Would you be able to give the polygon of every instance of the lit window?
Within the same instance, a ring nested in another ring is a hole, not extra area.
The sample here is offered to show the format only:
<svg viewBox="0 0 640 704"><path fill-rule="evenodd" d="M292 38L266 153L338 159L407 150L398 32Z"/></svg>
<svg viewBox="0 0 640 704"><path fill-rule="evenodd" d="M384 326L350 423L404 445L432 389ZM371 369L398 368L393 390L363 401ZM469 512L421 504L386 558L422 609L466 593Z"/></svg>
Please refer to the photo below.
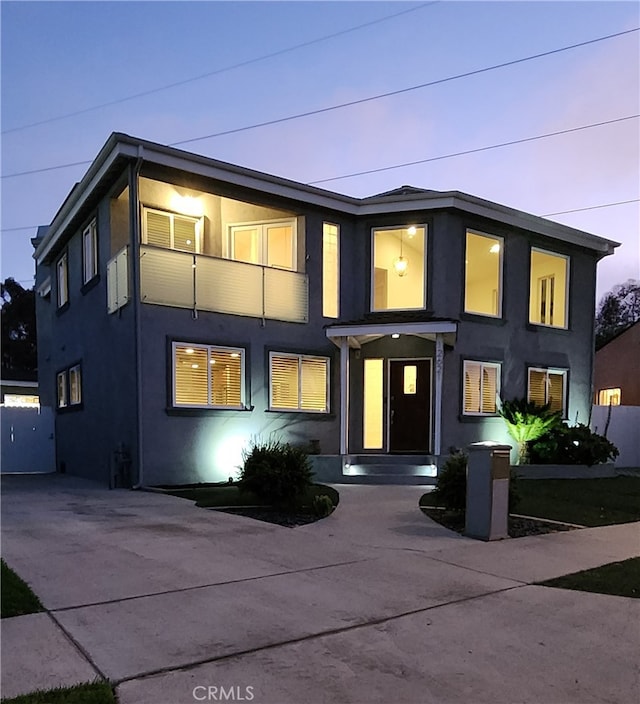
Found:
<svg viewBox="0 0 640 704"><path fill-rule="evenodd" d="M325 223L323 225L323 316L330 318L339 318L339 229L337 225Z"/></svg>
<svg viewBox="0 0 640 704"><path fill-rule="evenodd" d="M244 409L244 349L180 343L173 343L173 402L175 406Z"/></svg>
<svg viewBox="0 0 640 704"><path fill-rule="evenodd" d="M83 260L83 283L87 283L95 277L98 273L97 260L97 229L95 218L84 230L82 236Z"/></svg>
<svg viewBox="0 0 640 704"><path fill-rule="evenodd" d="M465 271L465 312L497 317L501 316L501 292L503 239L498 237L467 231L466 236Z"/></svg>
<svg viewBox="0 0 640 704"><path fill-rule="evenodd" d="M598 394L598 405L621 405L621 388L611 388L609 389L601 389Z"/></svg>
<svg viewBox="0 0 640 704"><path fill-rule="evenodd" d="M383 445L383 413L384 409L383 402L383 359L377 358L364 359L364 378L363 401L364 412L363 425L363 448L368 449L381 449Z"/></svg>
<svg viewBox="0 0 640 704"><path fill-rule="evenodd" d="M199 218L146 208L144 208L143 227L143 243L159 247L197 253L201 251L201 242L203 230L203 218Z"/></svg>
<svg viewBox="0 0 640 704"><path fill-rule="evenodd" d="M535 368L529 368L528 373L528 401L540 406L549 405L551 411L561 412L565 416L566 400L566 371Z"/></svg>
<svg viewBox="0 0 640 704"><path fill-rule="evenodd" d="M5 394L4 397L3 404L5 407L26 408L40 408L39 400L39 396L35 395L13 394Z"/></svg>
<svg viewBox="0 0 640 704"><path fill-rule="evenodd" d="M425 258L426 230L425 226L411 226L402 228L375 228L372 233L371 309L375 311L392 310L423 309L425 305Z"/></svg>
<svg viewBox="0 0 640 704"><path fill-rule="evenodd" d="M57 303L59 308L65 305L69 301L68 288L68 261L67 254L66 251L58 261L56 269L57 275Z"/></svg>
<svg viewBox="0 0 640 704"><path fill-rule="evenodd" d="M532 248L531 257L529 321L536 324L565 328L567 327L567 303L569 268L569 259L565 256Z"/></svg>
<svg viewBox="0 0 640 704"><path fill-rule="evenodd" d="M81 369L80 365L75 365L69 369L68 373L69 391L69 405L79 405L82 401L81 378Z"/></svg>
<svg viewBox="0 0 640 704"><path fill-rule="evenodd" d="M67 383L67 374L66 370L57 374L57 408L64 408L68 406Z"/></svg>
<svg viewBox="0 0 640 704"><path fill-rule="evenodd" d="M329 411L328 400L329 358L279 353L270 353L270 408L276 410L288 410L327 413Z"/></svg>
<svg viewBox="0 0 640 704"><path fill-rule="evenodd" d="M497 413L496 400L500 390L500 364L469 361L464 361L464 415L478 415L493 414Z"/></svg>
<svg viewBox="0 0 640 704"><path fill-rule="evenodd" d="M228 258L239 261L290 270L296 270L296 220L292 220L228 225Z"/></svg>

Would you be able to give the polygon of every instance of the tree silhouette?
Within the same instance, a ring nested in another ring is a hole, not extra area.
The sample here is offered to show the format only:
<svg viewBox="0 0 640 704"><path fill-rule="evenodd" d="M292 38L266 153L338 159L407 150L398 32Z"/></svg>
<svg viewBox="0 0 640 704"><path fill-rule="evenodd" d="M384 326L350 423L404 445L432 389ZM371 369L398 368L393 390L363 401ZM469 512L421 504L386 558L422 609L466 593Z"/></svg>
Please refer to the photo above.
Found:
<svg viewBox="0 0 640 704"><path fill-rule="evenodd" d="M596 317L595 331L596 339L596 349L599 349L613 338L636 322L640 320L640 281L631 279L615 286L600 301Z"/></svg>
<svg viewBox="0 0 640 704"><path fill-rule="evenodd" d="M12 278L7 278L1 285L2 308L1 313L2 371L9 370L13 372L33 372L37 370L36 317L35 312L35 293L33 288L25 289Z"/></svg>

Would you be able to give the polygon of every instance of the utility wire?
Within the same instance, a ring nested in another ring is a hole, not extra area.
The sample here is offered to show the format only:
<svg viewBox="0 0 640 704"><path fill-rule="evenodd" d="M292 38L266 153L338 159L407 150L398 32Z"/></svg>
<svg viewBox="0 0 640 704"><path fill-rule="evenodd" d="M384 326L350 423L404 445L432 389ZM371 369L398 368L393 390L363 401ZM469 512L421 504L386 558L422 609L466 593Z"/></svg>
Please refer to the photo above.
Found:
<svg viewBox="0 0 640 704"><path fill-rule="evenodd" d="M640 27L605 36L538 54L476 70L398 90L344 103L273 120L202 136L170 143L169 146L175 146L250 130L266 126L294 120L380 99L471 76L562 52L587 45L639 31ZM90 164L89 160L3 175L0 178L7 179L76 166ZM346 176L337 178L346 178Z"/></svg>
<svg viewBox="0 0 640 704"><path fill-rule="evenodd" d="M399 164L346 174L340 176L316 180L307 182L307 185L313 185L365 175L398 169L410 166L467 155L543 139L551 137L575 132L638 118L639 114L624 117L548 133L473 149L428 158Z"/></svg>
<svg viewBox="0 0 640 704"><path fill-rule="evenodd" d="M539 215L538 217L548 217L565 214L612 207L639 202L640 202L640 198L634 199L586 207ZM36 229L39 225L34 225L30 226L26 226L0 229L0 233L16 231Z"/></svg>
<svg viewBox="0 0 640 704"><path fill-rule="evenodd" d="M434 0L428 2L352 27L343 30L250 59L204 73L197 76L185 79L110 101L68 113L24 125L3 130L2 134L22 131L37 126L65 119L97 110L107 107L168 90L213 76L253 64L303 48L307 47L372 26L409 13L437 4L441 0Z"/></svg>

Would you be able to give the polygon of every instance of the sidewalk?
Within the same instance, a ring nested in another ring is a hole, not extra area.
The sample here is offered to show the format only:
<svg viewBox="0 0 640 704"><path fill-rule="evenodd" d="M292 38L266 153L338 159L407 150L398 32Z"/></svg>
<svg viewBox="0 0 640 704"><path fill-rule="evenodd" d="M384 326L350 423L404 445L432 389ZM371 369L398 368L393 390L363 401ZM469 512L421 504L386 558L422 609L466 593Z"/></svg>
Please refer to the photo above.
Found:
<svg viewBox="0 0 640 704"><path fill-rule="evenodd" d="M340 486L340 508L328 519L292 530L228 514L201 510L184 500L151 493L104 490L84 480L56 477L38 487L3 480L3 546L5 559L32 587L51 613L3 620L2 696L9 697L41 685L43 672L50 674L46 686L91 680L96 672L116 683L120 704L177 704L211 700L208 687L234 688L235 699L263 704L361 702L510 704L517 702L564 704L599 702L626 704L638 697L637 654L640 650L640 603L636 600L533 586L532 582L640 555L639 523L485 543L462 538L433 523L416 508L421 487ZM56 651L55 676L48 653Z"/></svg>

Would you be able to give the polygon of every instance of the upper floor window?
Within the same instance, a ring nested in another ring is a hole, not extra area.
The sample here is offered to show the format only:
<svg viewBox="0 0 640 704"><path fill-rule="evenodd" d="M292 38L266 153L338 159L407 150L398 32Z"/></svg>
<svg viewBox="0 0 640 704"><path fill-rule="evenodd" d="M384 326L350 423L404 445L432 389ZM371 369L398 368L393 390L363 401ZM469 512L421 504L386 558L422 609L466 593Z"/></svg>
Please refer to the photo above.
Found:
<svg viewBox="0 0 640 704"><path fill-rule="evenodd" d="M339 318L339 226L328 223L323 223L323 230L322 254L323 258L323 317L334 318Z"/></svg>
<svg viewBox="0 0 640 704"><path fill-rule="evenodd" d="M500 317L502 302L502 261L503 239L498 237L467 230L466 237L465 266L465 301L464 306L465 312L489 316Z"/></svg>
<svg viewBox="0 0 640 704"><path fill-rule="evenodd" d="M371 310L376 311L393 310L424 309L426 302L426 226L415 226L388 228L374 228L372 232Z"/></svg>
<svg viewBox="0 0 640 704"><path fill-rule="evenodd" d="M567 314L569 271L569 259L565 256L533 248L531 252L529 314L529 322L537 324L563 328L567 328Z"/></svg>
<svg viewBox="0 0 640 704"><path fill-rule="evenodd" d="M58 260L56 267L57 289L57 304L59 308L65 305L69 299L68 276L68 256L66 252Z"/></svg>
<svg viewBox="0 0 640 704"><path fill-rule="evenodd" d="M322 357L272 352L269 357L270 367L270 408L274 410L283 410L328 413L329 409L328 394L329 366L329 358Z"/></svg>
<svg viewBox="0 0 640 704"><path fill-rule="evenodd" d="M228 224L228 255L230 259L277 268L296 270L296 220Z"/></svg>
<svg viewBox="0 0 640 704"><path fill-rule="evenodd" d="M87 283L93 279L98 273L97 250L97 228L96 221L94 218L89 225L83 230L82 237L83 263L83 283Z"/></svg>
<svg viewBox="0 0 640 704"><path fill-rule="evenodd" d="M464 415L478 415L495 414L497 410L496 399L500 390L500 364L471 361L464 361Z"/></svg>
<svg viewBox="0 0 640 704"><path fill-rule="evenodd" d="M561 412L563 416L565 415L566 403L566 370L557 370L538 368L528 368L528 392L527 397L528 401L540 406L549 404L551 411Z"/></svg>
<svg viewBox="0 0 640 704"><path fill-rule="evenodd" d="M160 247L196 253L200 252L203 233L203 219L144 207L143 212L143 230L142 235L143 243Z"/></svg>
<svg viewBox="0 0 640 704"><path fill-rule="evenodd" d="M244 408L244 375L245 349L174 342L173 347L173 402L174 406L223 408L240 409Z"/></svg>
<svg viewBox="0 0 640 704"><path fill-rule="evenodd" d="M64 408L68 406L67 383L67 371L65 370L58 373L56 379L57 377L57 408Z"/></svg>
<svg viewBox="0 0 640 704"><path fill-rule="evenodd" d="M69 405L75 405L80 404L82 401L81 368L79 363L70 368L68 372L69 392Z"/></svg>

